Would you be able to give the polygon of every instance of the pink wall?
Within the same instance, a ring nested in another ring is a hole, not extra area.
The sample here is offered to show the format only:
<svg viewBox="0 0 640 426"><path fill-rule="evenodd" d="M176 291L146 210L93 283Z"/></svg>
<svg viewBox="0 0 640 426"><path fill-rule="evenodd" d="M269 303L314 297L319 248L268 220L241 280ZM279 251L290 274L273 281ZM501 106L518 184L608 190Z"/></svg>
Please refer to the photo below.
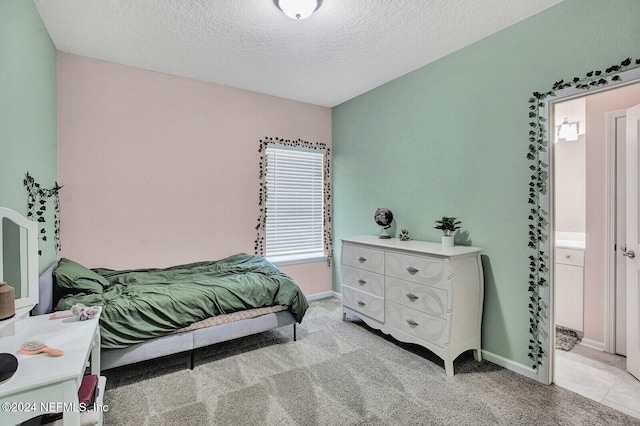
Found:
<svg viewBox="0 0 640 426"><path fill-rule="evenodd" d="M160 267L195 261L221 258L238 252L253 253L258 213L258 191L259 139L270 136L331 144L331 109L58 52L58 182L65 187L61 192L61 256L73 259L89 267L127 268ZM331 270L324 263L281 268L295 279L307 295L331 291Z"/></svg>

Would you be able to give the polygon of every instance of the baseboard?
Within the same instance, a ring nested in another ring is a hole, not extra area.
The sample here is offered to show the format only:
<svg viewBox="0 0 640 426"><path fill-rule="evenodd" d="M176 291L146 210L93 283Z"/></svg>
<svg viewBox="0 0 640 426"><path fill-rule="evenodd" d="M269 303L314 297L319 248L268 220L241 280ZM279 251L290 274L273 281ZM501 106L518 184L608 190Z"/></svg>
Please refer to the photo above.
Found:
<svg viewBox="0 0 640 426"><path fill-rule="evenodd" d="M311 295L306 296L306 300L310 301L322 299L333 297L341 298L340 294L333 291L329 291L327 292L319 293Z"/></svg>
<svg viewBox="0 0 640 426"><path fill-rule="evenodd" d="M533 380L540 381L540 379L538 371L529 366L510 360L485 350L482 350L482 355L484 359L514 372L520 374Z"/></svg>
<svg viewBox="0 0 640 426"><path fill-rule="evenodd" d="M579 343L585 346L604 352L606 348L605 349L605 344L601 342L595 341L588 339L582 338L580 342Z"/></svg>

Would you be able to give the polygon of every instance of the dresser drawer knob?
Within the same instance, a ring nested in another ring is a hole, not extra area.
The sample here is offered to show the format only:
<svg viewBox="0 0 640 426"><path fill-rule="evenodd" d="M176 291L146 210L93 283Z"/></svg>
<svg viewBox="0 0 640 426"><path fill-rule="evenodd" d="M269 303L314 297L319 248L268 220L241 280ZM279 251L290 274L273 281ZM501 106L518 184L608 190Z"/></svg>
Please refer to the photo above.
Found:
<svg viewBox="0 0 640 426"><path fill-rule="evenodd" d="M365 306L366 304L366 303L362 301L359 301L357 302L359 306Z"/></svg>
<svg viewBox="0 0 640 426"><path fill-rule="evenodd" d="M406 321L410 326L414 326L414 327L419 325L418 323L410 319L407 319Z"/></svg>
<svg viewBox="0 0 640 426"><path fill-rule="evenodd" d="M367 259L361 256L357 259L360 263L364 263Z"/></svg>
<svg viewBox="0 0 640 426"><path fill-rule="evenodd" d="M412 301L414 301L418 299L419 297L414 294L410 293L407 293L406 296L408 298Z"/></svg>
<svg viewBox="0 0 640 426"><path fill-rule="evenodd" d="M362 279L358 279L357 283L358 282L361 286L362 285L366 284L366 281Z"/></svg>
<svg viewBox="0 0 640 426"><path fill-rule="evenodd" d="M414 274L418 272L419 272L419 270L413 267L408 267L406 268L407 272L408 272L413 275Z"/></svg>
<svg viewBox="0 0 640 426"><path fill-rule="evenodd" d="M571 257L571 256L567 254L565 257L565 258L570 259Z"/></svg>

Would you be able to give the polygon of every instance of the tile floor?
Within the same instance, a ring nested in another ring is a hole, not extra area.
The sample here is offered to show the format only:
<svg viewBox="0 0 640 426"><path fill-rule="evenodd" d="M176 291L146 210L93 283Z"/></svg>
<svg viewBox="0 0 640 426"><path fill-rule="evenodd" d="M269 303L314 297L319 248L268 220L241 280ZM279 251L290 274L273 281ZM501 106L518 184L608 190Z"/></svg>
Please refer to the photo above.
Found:
<svg viewBox="0 0 640 426"><path fill-rule="evenodd" d="M571 351L567 352L560 350L555 351L556 357L555 384L603 404L640 419L640 381L626 371L626 357L609 354L578 344Z"/></svg>

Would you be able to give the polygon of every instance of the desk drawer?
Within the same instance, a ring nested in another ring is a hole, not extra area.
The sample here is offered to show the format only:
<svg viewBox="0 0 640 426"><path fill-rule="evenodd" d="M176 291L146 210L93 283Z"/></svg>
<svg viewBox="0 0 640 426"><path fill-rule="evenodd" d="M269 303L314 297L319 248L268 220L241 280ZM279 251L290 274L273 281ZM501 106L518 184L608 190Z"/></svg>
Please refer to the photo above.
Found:
<svg viewBox="0 0 640 426"><path fill-rule="evenodd" d="M342 301L343 305L354 310L374 319L381 322L384 322L384 299L372 295L343 285L342 290Z"/></svg>
<svg viewBox="0 0 640 426"><path fill-rule="evenodd" d="M385 297L387 301L391 301L441 318L445 318L446 312L452 308L448 304L448 292L444 290L390 277L387 277L385 283Z"/></svg>
<svg viewBox="0 0 640 426"><path fill-rule="evenodd" d="M345 243L342 249L341 264L346 265L380 274L384 274L384 251Z"/></svg>
<svg viewBox="0 0 640 426"><path fill-rule="evenodd" d="M385 265L386 275L409 281L438 287L443 289L447 288L446 280L447 281L445 261L441 259L433 258L422 256L416 256L391 252L387 252L385 256Z"/></svg>
<svg viewBox="0 0 640 426"><path fill-rule="evenodd" d="M385 305L385 312L386 324L397 329L421 339L443 347L449 342L449 333L447 327L447 321L419 311L398 304L393 302L387 301Z"/></svg>
<svg viewBox="0 0 640 426"><path fill-rule="evenodd" d="M364 270L351 267L342 264L341 271L342 284L371 294L378 297L384 297L384 277L383 275Z"/></svg>

